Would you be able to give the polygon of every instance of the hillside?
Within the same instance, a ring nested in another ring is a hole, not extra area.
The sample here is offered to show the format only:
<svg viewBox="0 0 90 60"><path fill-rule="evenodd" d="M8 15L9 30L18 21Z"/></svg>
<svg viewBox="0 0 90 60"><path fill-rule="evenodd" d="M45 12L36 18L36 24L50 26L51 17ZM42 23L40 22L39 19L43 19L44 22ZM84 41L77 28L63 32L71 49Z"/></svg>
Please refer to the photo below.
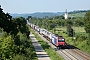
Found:
<svg viewBox="0 0 90 60"><path fill-rule="evenodd" d="M65 12L55 12L57 13L49 12L35 12L37 13L28 14L30 13L25 14L21 14L15 13L17 14L10 14L11 16L15 18L16 17L20 17L23 16L21 17L27 18L29 16L42 18L46 16L50 17L55 16L59 16L64 15ZM68 16L71 17L84 17L84 15L87 14L85 13L89 11L87 10L82 10L78 11L79 10L76 11L68 12Z"/></svg>
<svg viewBox="0 0 90 60"><path fill-rule="evenodd" d="M77 10L75 11L69 12L68 15L70 17L84 17L87 11L88 12L90 10Z"/></svg>
<svg viewBox="0 0 90 60"><path fill-rule="evenodd" d="M38 13L28 14L10 14L11 16L15 18L16 17L20 17L21 16L27 18L29 16L42 18L46 16L50 17L53 16L58 16L63 14L63 12L51 13L53 12L44 12L40 13L42 12L36 12Z"/></svg>

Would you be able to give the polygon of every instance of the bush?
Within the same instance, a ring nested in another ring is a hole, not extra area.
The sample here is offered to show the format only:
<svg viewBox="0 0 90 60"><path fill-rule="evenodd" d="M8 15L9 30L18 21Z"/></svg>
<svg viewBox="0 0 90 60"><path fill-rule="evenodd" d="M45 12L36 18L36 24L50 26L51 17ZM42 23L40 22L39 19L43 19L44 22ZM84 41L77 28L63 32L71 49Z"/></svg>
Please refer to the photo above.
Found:
<svg viewBox="0 0 90 60"><path fill-rule="evenodd" d="M12 35L10 35L4 32L5 33L1 34L0 39L0 60L8 60L6 59L13 60L33 60L37 58L35 58L36 56L35 51L33 46L31 40L28 39L26 35L27 34L23 34L19 32L15 37Z"/></svg>
<svg viewBox="0 0 90 60"><path fill-rule="evenodd" d="M9 36L3 37L1 38L0 36L0 42L1 40L0 45L0 57L5 60L8 59L12 59L13 56L15 51L15 45L14 40L11 35L7 35ZM5 35L6 35L6 34L5 33Z"/></svg>
<svg viewBox="0 0 90 60"><path fill-rule="evenodd" d="M18 55L14 56L12 60L27 60L27 58L23 55L16 54Z"/></svg>
<svg viewBox="0 0 90 60"><path fill-rule="evenodd" d="M72 37L73 35L74 37L75 33L71 26L71 25L68 24L67 27L67 32L68 36Z"/></svg>

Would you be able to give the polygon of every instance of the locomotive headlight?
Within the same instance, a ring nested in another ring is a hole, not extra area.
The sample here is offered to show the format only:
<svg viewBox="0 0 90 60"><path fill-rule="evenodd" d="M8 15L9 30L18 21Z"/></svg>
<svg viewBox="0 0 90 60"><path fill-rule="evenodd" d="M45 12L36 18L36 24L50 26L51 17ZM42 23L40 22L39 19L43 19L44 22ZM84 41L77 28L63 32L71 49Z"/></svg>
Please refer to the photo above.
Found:
<svg viewBox="0 0 90 60"><path fill-rule="evenodd" d="M63 38L62 40L64 40Z"/></svg>

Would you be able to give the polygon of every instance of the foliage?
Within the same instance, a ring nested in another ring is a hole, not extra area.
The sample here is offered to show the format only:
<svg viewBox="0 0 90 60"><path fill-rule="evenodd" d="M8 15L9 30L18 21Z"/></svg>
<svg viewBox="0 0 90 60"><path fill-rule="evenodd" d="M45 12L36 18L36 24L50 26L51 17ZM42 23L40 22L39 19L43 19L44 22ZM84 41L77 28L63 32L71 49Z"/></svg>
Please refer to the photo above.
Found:
<svg viewBox="0 0 90 60"><path fill-rule="evenodd" d="M0 38L0 42L1 40L0 45L0 58L4 59L4 60L8 59L12 59L14 54L16 45L15 46L14 40L11 35L6 36L8 35L5 33L5 35L2 35L4 36Z"/></svg>
<svg viewBox="0 0 90 60"><path fill-rule="evenodd" d="M87 12L84 19L84 23L86 32L90 34L90 11L88 12Z"/></svg>
<svg viewBox="0 0 90 60"><path fill-rule="evenodd" d="M72 29L70 24L68 24L67 27L67 32L68 36L72 36L71 37L75 35L75 33L73 29Z"/></svg>
<svg viewBox="0 0 90 60"><path fill-rule="evenodd" d="M71 25L72 26L82 26L83 28L84 24L83 18L71 19L65 20L61 18L59 17L61 16L57 16L57 17L54 18L54 16L51 20L51 17L49 18L50 17L46 18L41 18L31 17L33 18L29 21L30 23L34 22L32 23L42 28L44 28L48 30L51 30L58 26L64 27L67 26L67 23ZM81 21L81 19L82 19L82 20Z"/></svg>
<svg viewBox="0 0 90 60"><path fill-rule="evenodd" d="M26 35L19 32L17 36L20 36L16 38L13 37L13 36L6 33L2 33L0 37L0 42L1 40L0 45L0 59L5 59L3 60L10 59L12 60L13 59L22 59L27 60L31 59L32 60L37 58L35 58L36 56L34 49L30 40L29 41ZM18 43L15 43L16 39ZM22 57L23 58L20 57L21 55Z"/></svg>
<svg viewBox="0 0 90 60"><path fill-rule="evenodd" d="M84 20L84 24L86 33L88 33L88 37L87 41L90 42L90 9L86 14Z"/></svg>
<svg viewBox="0 0 90 60"><path fill-rule="evenodd" d="M0 27L4 29L3 30L7 32L8 33L15 35L17 35L18 32L21 31L21 33L26 33L30 32L29 31L26 25L26 21L25 18L21 17L16 18L12 18L12 16L11 16L7 13L5 14L2 10L4 9L0 8ZM28 35L29 34L27 34L27 35Z"/></svg>
<svg viewBox="0 0 90 60"><path fill-rule="evenodd" d="M25 18L22 17L12 18L13 17L8 14L9 13L4 13L2 10L4 9L0 8L0 29L3 30L1 35L0 36L0 60L19 60L17 59L21 60L25 59L23 60L32 60L36 59L37 60L34 48L31 41L29 37L30 32L27 25Z"/></svg>

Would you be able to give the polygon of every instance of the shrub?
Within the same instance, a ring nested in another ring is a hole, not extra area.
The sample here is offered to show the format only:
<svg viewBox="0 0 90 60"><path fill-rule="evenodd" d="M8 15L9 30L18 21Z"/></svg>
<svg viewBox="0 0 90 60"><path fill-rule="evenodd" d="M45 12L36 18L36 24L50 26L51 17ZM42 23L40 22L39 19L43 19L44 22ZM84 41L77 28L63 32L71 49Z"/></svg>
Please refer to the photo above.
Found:
<svg viewBox="0 0 90 60"><path fill-rule="evenodd" d="M12 59L12 58L14 54L15 49L15 45L14 40L11 35L8 35L8 36L1 38L0 39L1 43L0 41L0 50L1 58L6 60L7 59Z"/></svg>

